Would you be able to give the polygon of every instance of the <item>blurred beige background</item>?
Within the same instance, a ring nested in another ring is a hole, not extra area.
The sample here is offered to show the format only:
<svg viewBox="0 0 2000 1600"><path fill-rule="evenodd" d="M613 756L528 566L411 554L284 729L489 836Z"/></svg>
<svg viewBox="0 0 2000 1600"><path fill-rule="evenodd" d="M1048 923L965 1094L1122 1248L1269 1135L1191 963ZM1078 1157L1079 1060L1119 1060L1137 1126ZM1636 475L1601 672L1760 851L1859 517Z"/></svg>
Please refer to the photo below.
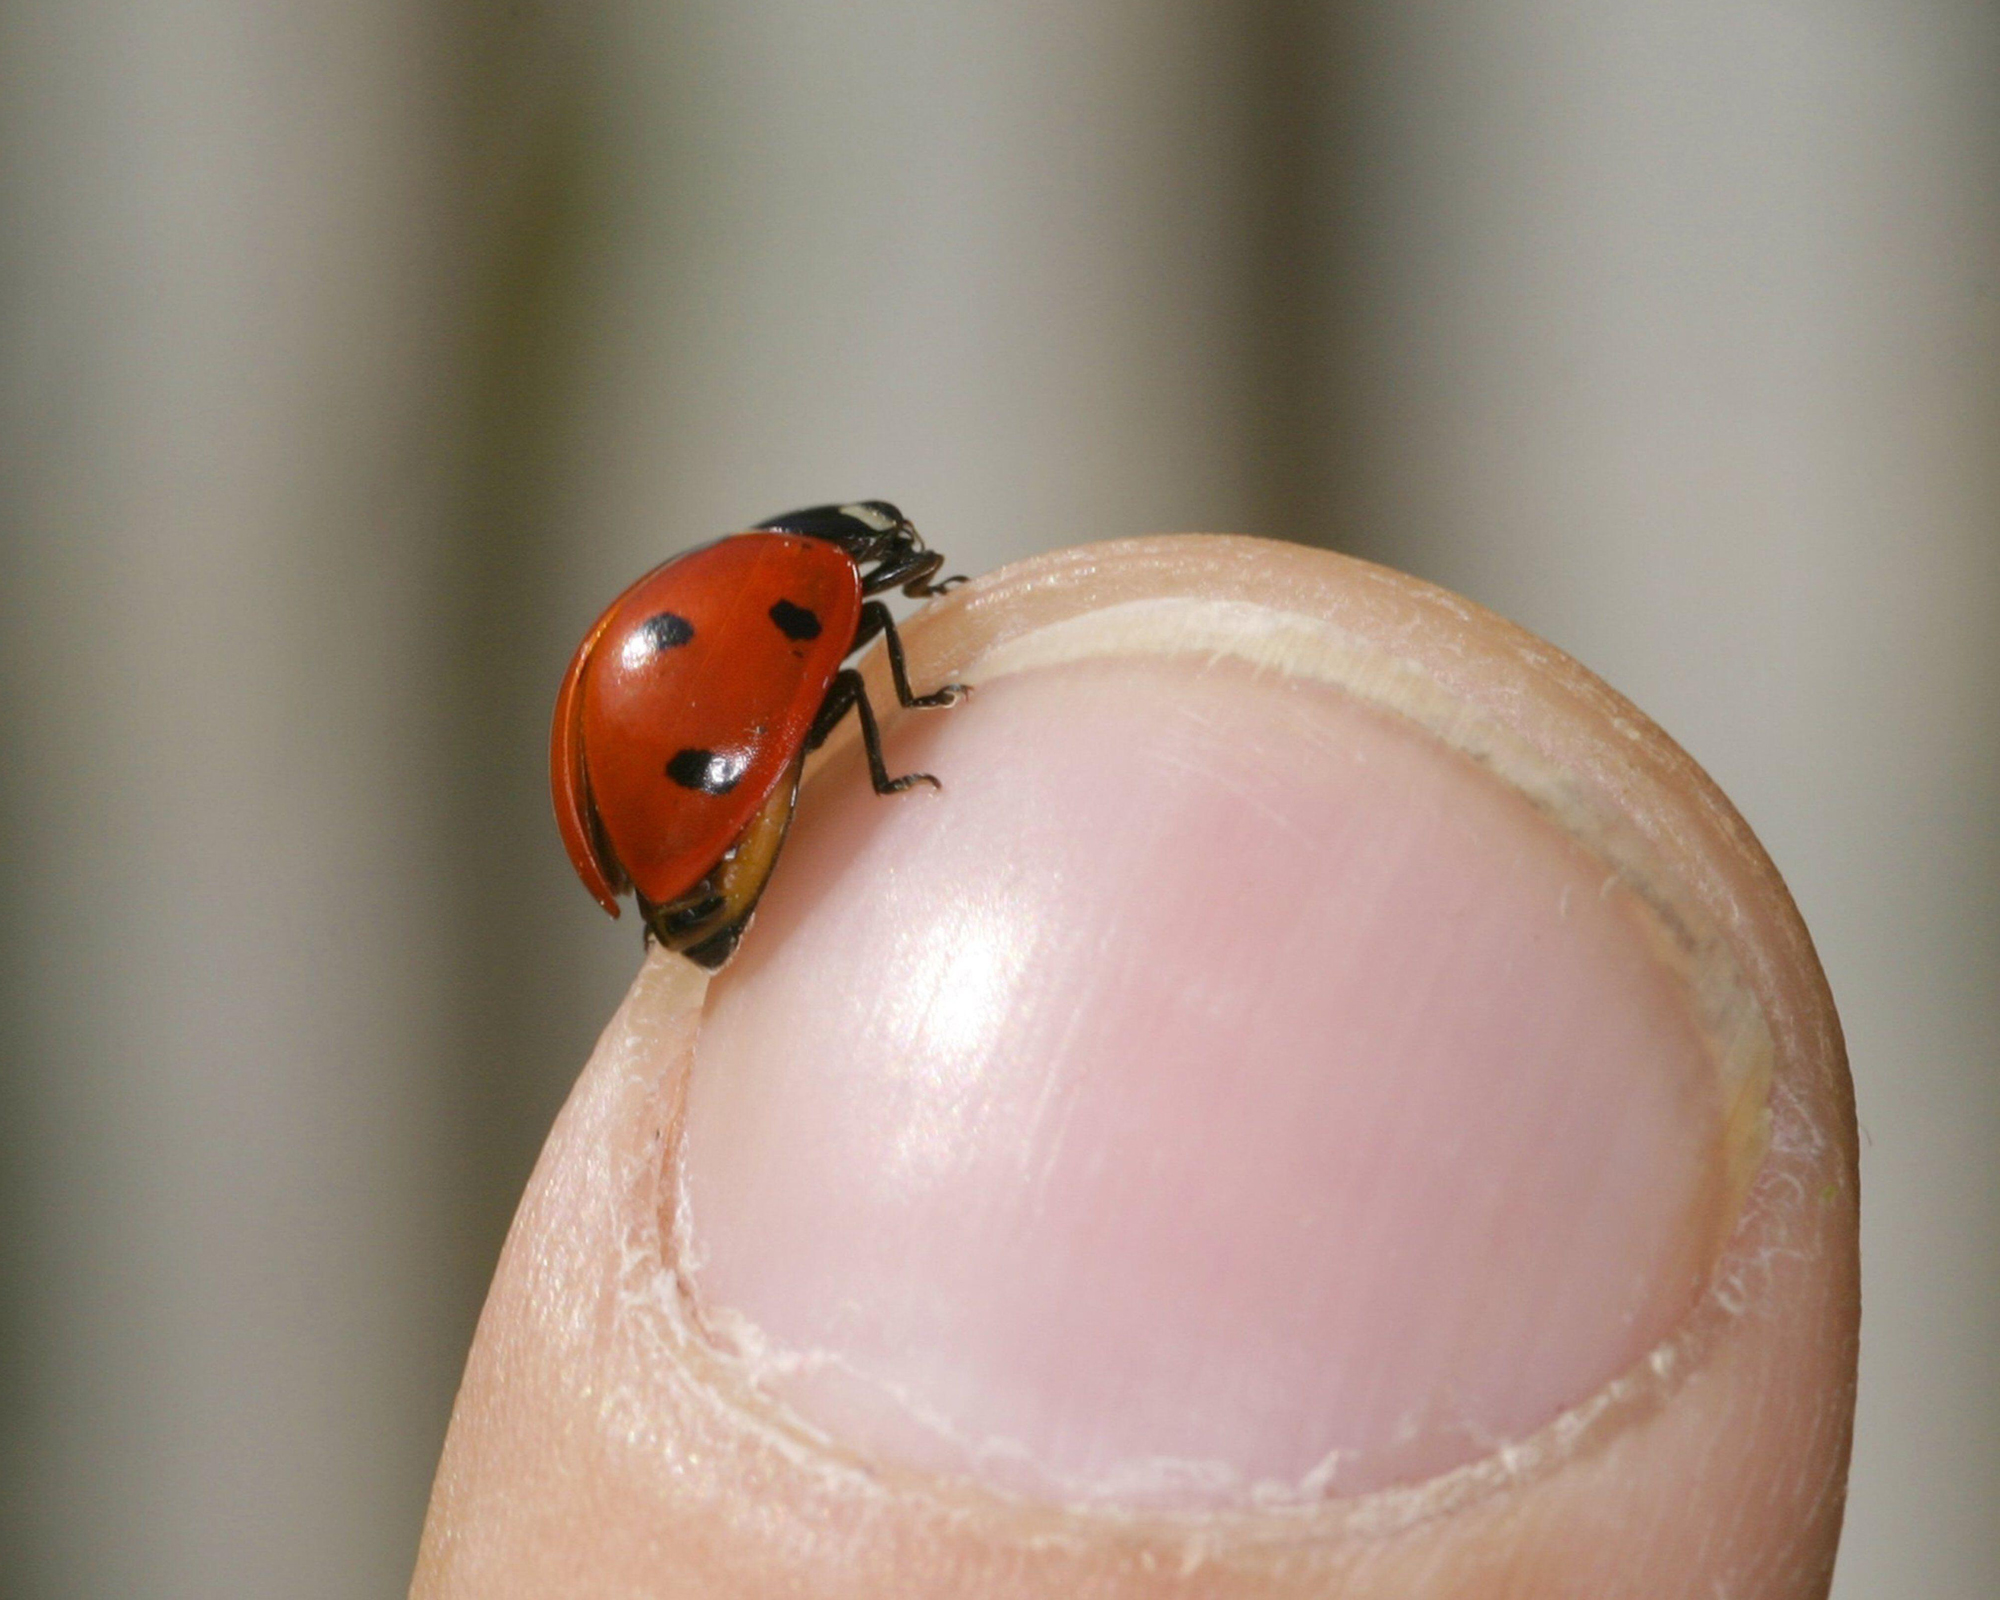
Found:
<svg viewBox="0 0 2000 1600"><path fill-rule="evenodd" d="M653 0L7 0L0 16L0 872L4 911L0 1589L28 1598L400 1594L481 1284L542 1131L639 954L571 882L543 798L545 716L568 649L604 599L665 551L803 501L890 496L970 570L1075 539L1198 526L1321 541L1407 567L1497 607L1570 649L1654 713L1730 790L1793 883L1843 1006L1866 1125L1867 1323L1859 1439L1841 1597L2000 1595L2000 35L1991 0L1528 0L956 5Z"/></svg>

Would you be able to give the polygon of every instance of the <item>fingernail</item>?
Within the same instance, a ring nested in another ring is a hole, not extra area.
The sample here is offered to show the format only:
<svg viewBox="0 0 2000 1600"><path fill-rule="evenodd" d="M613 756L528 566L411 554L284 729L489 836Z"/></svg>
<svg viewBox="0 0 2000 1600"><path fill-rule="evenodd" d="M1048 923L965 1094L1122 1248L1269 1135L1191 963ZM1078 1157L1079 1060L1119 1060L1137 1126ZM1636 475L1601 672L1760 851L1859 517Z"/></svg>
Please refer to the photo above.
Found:
<svg viewBox="0 0 2000 1600"><path fill-rule="evenodd" d="M1355 1492L1428 1478L1532 1434L1645 1359L1687 1317L1731 1203L1722 1090L1688 987L1626 881L1518 791L1414 724L1330 686L1224 658L1131 655L1035 668L987 681L963 708L903 717L890 738L891 765L939 774L943 791L877 798L850 754L811 782L781 869L739 960L712 988L689 1092L682 1157L682 1242L704 1322L782 1406L856 1455L1044 1497L1178 1506Z"/></svg>

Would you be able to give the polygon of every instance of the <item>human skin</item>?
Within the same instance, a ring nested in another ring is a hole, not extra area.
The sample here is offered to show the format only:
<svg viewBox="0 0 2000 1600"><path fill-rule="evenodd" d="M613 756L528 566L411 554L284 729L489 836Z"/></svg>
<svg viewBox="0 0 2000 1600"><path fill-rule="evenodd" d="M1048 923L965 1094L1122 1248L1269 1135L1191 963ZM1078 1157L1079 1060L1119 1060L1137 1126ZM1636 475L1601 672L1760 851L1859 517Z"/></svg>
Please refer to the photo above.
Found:
<svg viewBox="0 0 2000 1600"><path fill-rule="evenodd" d="M552 1132L503 1253L454 1413L411 1593L420 1596L1773 1597L1824 1595L1838 1537L1851 1426L1859 1308L1854 1117L1837 1019L1808 937L1774 867L1714 785L1656 727L1560 652L1454 596L1363 562L1261 541L1178 537L1087 547L1027 561L951 594L905 629L914 681L974 683L969 705L891 724L891 766L935 769L941 794L869 795L850 736L815 761L785 858L738 963L711 985L678 957L651 955Z"/></svg>

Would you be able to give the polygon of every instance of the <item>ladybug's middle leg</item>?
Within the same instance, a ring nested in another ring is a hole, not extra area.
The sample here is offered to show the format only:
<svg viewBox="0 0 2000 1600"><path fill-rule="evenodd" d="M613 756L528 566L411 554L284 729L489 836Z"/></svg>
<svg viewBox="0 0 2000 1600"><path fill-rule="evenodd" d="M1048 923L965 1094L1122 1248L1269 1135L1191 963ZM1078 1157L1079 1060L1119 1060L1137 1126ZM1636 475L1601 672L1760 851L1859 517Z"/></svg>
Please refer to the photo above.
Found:
<svg viewBox="0 0 2000 1600"><path fill-rule="evenodd" d="M940 789L939 781L932 774L917 772L890 779L884 761L879 730L861 674L852 667L837 672L806 740L806 750L818 749L850 707L857 714L875 793L886 795L903 791L919 783L926 783Z"/></svg>
<svg viewBox="0 0 2000 1600"><path fill-rule="evenodd" d="M929 695L918 696L913 693L909 682L902 643L888 607L880 601L869 601L862 606L854 643L856 650L879 634L883 637L899 704L905 708L942 708L954 705L971 693L968 685L949 683Z"/></svg>

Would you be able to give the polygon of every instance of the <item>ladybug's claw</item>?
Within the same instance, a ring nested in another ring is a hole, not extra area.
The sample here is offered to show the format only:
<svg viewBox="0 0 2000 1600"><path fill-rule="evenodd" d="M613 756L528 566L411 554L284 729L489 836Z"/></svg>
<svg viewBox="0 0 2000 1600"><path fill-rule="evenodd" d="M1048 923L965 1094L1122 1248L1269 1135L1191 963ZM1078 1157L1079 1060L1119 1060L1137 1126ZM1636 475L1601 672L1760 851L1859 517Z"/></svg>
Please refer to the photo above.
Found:
<svg viewBox="0 0 2000 1600"><path fill-rule="evenodd" d="M837 674L806 743L807 750L816 748L823 742L839 719L851 709L857 716L861 728L863 745L875 793L885 795L901 792L920 782L941 788L937 779L929 774L919 772L891 779L884 761L879 730L860 672L848 667Z"/></svg>
<svg viewBox="0 0 2000 1600"><path fill-rule="evenodd" d="M857 648L880 634L883 639L898 702L904 708L936 709L953 705L970 693L969 685L948 684L927 695L916 696L911 688L901 639L886 605L878 601L870 601L863 605L855 642Z"/></svg>

